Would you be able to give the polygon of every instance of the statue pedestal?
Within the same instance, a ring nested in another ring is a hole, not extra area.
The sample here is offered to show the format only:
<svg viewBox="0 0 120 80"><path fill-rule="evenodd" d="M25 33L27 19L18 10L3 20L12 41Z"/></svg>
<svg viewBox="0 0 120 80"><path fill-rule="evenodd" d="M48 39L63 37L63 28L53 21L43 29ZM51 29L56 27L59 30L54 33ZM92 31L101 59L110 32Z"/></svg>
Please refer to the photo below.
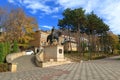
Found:
<svg viewBox="0 0 120 80"><path fill-rule="evenodd" d="M48 46L44 47L44 61L64 61L64 51L63 46L59 45L55 45L57 46Z"/></svg>

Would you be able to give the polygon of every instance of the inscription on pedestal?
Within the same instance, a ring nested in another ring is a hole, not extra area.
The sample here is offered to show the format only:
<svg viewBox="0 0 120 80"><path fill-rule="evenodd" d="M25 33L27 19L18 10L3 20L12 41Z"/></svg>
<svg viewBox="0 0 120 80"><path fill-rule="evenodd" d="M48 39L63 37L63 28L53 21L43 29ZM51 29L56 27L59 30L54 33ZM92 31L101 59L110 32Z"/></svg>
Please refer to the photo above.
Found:
<svg viewBox="0 0 120 80"><path fill-rule="evenodd" d="M59 54L62 54L62 49L59 49Z"/></svg>

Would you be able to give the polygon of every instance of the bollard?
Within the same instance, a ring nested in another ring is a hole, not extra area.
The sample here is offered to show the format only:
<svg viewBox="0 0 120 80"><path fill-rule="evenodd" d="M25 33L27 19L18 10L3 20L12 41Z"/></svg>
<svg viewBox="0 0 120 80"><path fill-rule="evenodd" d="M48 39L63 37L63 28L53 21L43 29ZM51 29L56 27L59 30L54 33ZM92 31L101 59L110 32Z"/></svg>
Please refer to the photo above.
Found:
<svg viewBox="0 0 120 80"><path fill-rule="evenodd" d="M17 70L17 63L9 63L9 71L12 72L16 72Z"/></svg>

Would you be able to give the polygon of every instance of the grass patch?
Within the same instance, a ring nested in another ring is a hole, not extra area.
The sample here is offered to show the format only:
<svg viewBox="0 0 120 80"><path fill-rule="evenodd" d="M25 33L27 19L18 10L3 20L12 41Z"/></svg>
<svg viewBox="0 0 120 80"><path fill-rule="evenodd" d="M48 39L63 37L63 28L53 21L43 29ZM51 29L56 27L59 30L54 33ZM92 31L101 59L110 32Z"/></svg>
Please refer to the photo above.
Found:
<svg viewBox="0 0 120 80"><path fill-rule="evenodd" d="M120 60L120 58L115 59L118 60Z"/></svg>
<svg viewBox="0 0 120 80"><path fill-rule="evenodd" d="M75 62L80 62L82 60L86 61L89 60L93 60L102 59L107 57L107 55L103 53L84 53L84 55L76 52L72 52L74 53L65 53L65 57L66 57L72 61Z"/></svg>

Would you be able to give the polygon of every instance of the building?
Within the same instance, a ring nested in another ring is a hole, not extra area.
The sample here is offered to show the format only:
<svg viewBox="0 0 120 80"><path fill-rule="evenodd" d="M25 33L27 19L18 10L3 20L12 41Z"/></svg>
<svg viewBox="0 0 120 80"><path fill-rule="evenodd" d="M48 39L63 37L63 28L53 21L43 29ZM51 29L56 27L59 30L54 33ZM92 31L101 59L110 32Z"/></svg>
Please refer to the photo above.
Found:
<svg viewBox="0 0 120 80"><path fill-rule="evenodd" d="M76 42L68 41L64 44L64 50L67 51L77 51L77 43Z"/></svg>
<svg viewBox="0 0 120 80"><path fill-rule="evenodd" d="M70 37L66 35L64 35L62 36L63 40L62 42L64 46L64 50L67 51L77 51L77 45L76 41L74 37Z"/></svg>
<svg viewBox="0 0 120 80"><path fill-rule="evenodd" d="M52 32L50 31L44 31L38 30L40 31L36 31L34 35L34 41L33 39L30 43L30 45L36 48L39 48L41 46L47 46L48 45L47 40L47 36ZM75 51L77 51L77 44L74 37L64 36L66 35L61 35L59 38L59 43L57 44L62 45L64 46L64 50L67 51L72 51L70 50ZM53 43L56 44L56 41Z"/></svg>
<svg viewBox="0 0 120 80"><path fill-rule="evenodd" d="M50 33L50 31L43 31L39 30L35 32L34 36L34 40L33 40L30 42L31 46L40 47L38 46L43 46L47 45L47 37Z"/></svg>
<svg viewBox="0 0 120 80"><path fill-rule="evenodd" d="M41 43L40 44L40 40L41 36L40 37L41 32L40 31L36 31L34 35L34 40L31 41L30 44L32 47L39 47Z"/></svg>
<svg viewBox="0 0 120 80"><path fill-rule="evenodd" d="M41 35L40 41L41 45L39 46L44 46L48 45L47 42L47 36L52 32L48 31L40 31L40 37Z"/></svg>

